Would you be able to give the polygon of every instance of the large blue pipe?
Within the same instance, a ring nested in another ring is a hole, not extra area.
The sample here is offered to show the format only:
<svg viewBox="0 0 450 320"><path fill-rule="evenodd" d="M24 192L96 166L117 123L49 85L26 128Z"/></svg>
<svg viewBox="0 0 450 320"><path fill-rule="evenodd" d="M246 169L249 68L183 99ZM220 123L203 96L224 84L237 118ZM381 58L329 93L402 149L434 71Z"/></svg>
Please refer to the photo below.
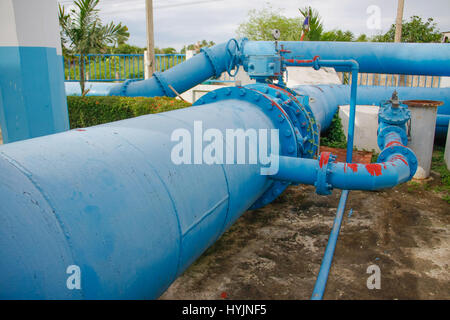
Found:
<svg viewBox="0 0 450 320"><path fill-rule="evenodd" d="M311 41L302 42L294 41L281 41L277 44L284 50L283 57L288 65L296 65L298 60L309 59L319 55L321 59L332 60L342 60L353 59L357 61L360 68L360 72L369 73L406 74L423 75L450 76L450 48L447 44L435 43L387 43L365 42L329 42L321 41L317 42ZM246 41L243 47L243 57L254 55L273 54L275 53L273 41Z"/></svg>
<svg viewBox="0 0 450 320"><path fill-rule="evenodd" d="M110 95L131 96L145 96L149 97L158 96L163 96L176 97L176 92L182 93L212 77L217 77L227 70L232 70L236 64L236 42L231 41L216 45L210 48L203 48L201 52L190 59L171 68L164 72L155 72L150 79L138 81L127 81L121 84L112 87L109 93Z"/></svg>
<svg viewBox="0 0 450 320"><path fill-rule="evenodd" d="M274 183L268 177L260 174L258 165L240 165L174 164L171 160L171 136L175 129L185 129L192 134L194 121L202 121L204 130L211 128L222 130L238 128L267 129L275 128L274 124L257 105L243 100L231 99L196 107L126 120L0 146L0 299L143 299L156 298L208 247ZM72 264L81 268L81 290L69 290L66 286L66 270Z"/></svg>

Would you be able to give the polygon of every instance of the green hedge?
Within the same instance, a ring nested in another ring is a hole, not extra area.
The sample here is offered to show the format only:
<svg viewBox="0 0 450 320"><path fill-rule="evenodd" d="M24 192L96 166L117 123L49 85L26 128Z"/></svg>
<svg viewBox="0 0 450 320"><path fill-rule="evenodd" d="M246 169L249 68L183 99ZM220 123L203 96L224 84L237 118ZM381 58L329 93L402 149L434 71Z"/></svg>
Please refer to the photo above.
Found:
<svg viewBox="0 0 450 320"><path fill-rule="evenodd" d="M168 111L182 108L190 106L190 104L173 98L163 97L146 98L142 97L134 97L98 96L84 97L71 96L67 97L70 125L71 128L87 127L96 125L125 119L143 115Z"/></svg>
<svg viewBox="0 0 450 320"><path fill-rule="evenodd" d="M330 147L335 148L346 148L347 142L340 118L339 117L339 113L337 110L333 118L329 128L325 133L322 133L320 143L321 145Z"/></svg>

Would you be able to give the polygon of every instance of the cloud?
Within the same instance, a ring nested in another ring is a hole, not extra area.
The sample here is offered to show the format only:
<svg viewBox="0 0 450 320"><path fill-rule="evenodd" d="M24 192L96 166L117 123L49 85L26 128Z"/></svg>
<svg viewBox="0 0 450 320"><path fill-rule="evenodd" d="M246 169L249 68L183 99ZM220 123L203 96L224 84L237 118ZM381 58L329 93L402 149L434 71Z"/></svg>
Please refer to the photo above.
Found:
<svg viewBox="0 0 450 320"><path fill-rule="evenodd" d="M387 0L253 0L154 0L154 24L155 44L159 47L173 47L179 50L186 44L194 43L199 40L212 40L218 43L236 36L236 31L240 23L246 20L249 10L271 6L275 9L281 9L283 14L289 17L299 17L298 8L310 5L320 11L326 31L337 28L352 31L357 35L362 33L373 35L380 31L367 29L366 23L368 16L366 11L368 6L373 5L379 6L381 11L381 26L384 33L395 21L397 6L397 1ZM100 0L101 18L106 22L112 21L121 22L127 26L131 34L129 42L142 47L146 46L145 0ZM413 15L418 15L424 18L433 17L442 31L450 30L450 20L448 16L450 9L450 0L434 0L430 1L414 0L407 0L405 4L404 18L408 18ZM60 0L66 5L72 1L66 0Z"/></svg>

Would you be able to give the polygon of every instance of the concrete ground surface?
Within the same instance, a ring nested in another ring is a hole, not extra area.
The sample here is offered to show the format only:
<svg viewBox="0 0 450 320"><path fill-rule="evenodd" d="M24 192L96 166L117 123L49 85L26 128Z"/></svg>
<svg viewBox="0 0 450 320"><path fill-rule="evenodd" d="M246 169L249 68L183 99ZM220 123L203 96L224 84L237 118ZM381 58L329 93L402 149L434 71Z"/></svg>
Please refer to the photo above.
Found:
<svg viewBox="0 0 450 320"><path fill-rule="evenodd" d="M417 184L407 183L390 190L375 192L351 191L349 198L324 299L450 299L450 205L430 188L416 188ZM320 196L314 193L314 187L301 185L288 188L280 198L264 208L247 212L166 291L160 299L310 299L334 218L341 191L335 190L331 196ZM366 269L373 264L378 265L381 272L381 289L368 290L366 282L369 276ZM439 177L433 172L427 183L431 185L438 183ZM348 218L349 208L353 209L352 215Z"/></svg>

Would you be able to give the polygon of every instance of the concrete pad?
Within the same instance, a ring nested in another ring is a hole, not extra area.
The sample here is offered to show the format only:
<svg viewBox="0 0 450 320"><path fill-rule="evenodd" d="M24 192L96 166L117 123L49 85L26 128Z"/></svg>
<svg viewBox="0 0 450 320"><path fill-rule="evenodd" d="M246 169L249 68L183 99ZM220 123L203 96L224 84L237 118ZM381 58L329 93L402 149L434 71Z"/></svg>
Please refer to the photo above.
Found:
<svg viewBox="0 0 450 320"><path fill-rule="evenodd" d="M322 68L317 71L310 67L287 67L287 86L292 87L296 85L321 84L342 84L342 82L338 76L334 68Z"/></svg>
<svg viewBox="0 0 450 320"><path fill-rule="evenodd" d="M378 153L381 152L377 144L378 115L379 106L363 105L356 105L355 126L355 130L354 145L357 149L371 151L373 150ZM343 106L339 106L339 116L341 120L346 139L348 137L349 112L350 108L348 104Z"/></svg>
<svg viewBox="0 0 450 320"><path fill-rule="evenodd" d="M234 86L234 83L229 83L229 85L205 85L201 84L194 87L185 92L180 95L185 101L192 103L194 102L207 93L214 90L222 88L228 86Z"/></svg>
<svg viewBox="0 0 450 320"><path fill-rule="evenodd" d="M441 77L440 87L443 88L445 88L450 87L450 77Z"/></svg>

